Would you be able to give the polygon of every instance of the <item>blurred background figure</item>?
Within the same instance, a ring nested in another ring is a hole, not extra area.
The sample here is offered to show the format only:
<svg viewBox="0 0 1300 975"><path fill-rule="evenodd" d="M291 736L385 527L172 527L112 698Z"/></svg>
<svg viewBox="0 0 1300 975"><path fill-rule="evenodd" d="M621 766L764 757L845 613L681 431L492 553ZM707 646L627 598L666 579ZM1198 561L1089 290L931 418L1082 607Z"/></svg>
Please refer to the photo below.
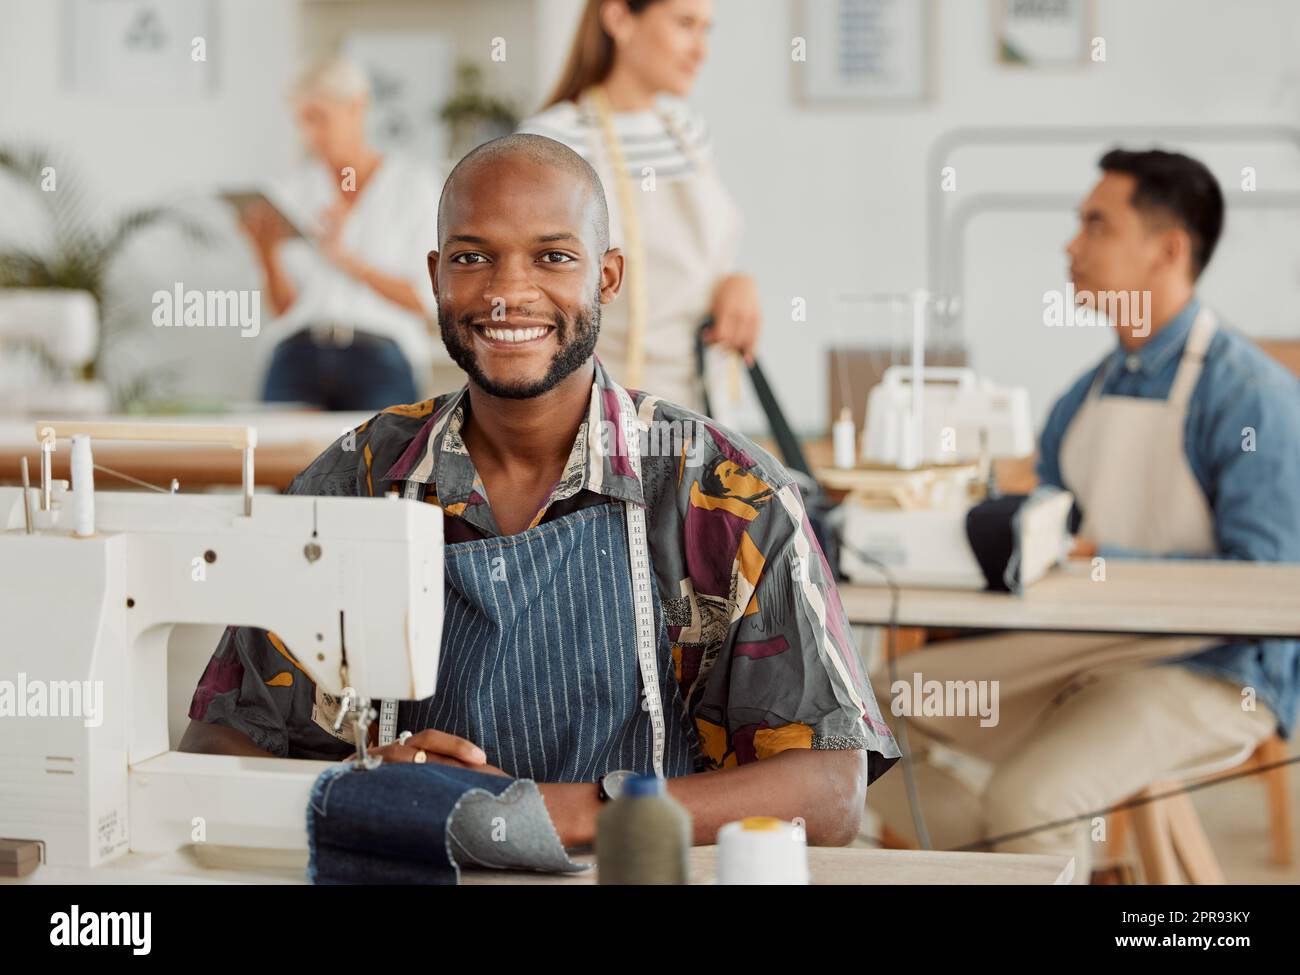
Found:
<svg viewBox="0 0 1300 975"><path fill-rule="evenodd" d="M713 165L712 143L705 120L683 103L707 54L713 13L711 0L587 0L561 78L540 112L519 127L563 142L586 157L602 176L610 209L612 246L622 247L627 264L623 296L604 310L598 353L616 380L697 410L703 407L702 388L696 377L695 336L702 322L711 316L706 342L752 357L760 330L760 303L753 279L734 270L741 229L740 213ZM732 398L728 390L710 397L715 410Z"/></svg>
<svg viewBox="0 0 1300 975"><path fill-rule="evenodd" d="M382 154L368 143L364 134L370 87L364 70L337 55L318 62L303 75L292 91L292 108L302 140L312 159L267 196L307 237L293 239L275 208L263 202L244 209L241 220L265 276L266 299L280 334L263 386L263 400L304 403L328 410L375 410L420 399L429 385L431 365L441 350L432 332L437 313L426 270L426 255L436 244L436 210L442 175L429 166L393 153Z"/></svg>

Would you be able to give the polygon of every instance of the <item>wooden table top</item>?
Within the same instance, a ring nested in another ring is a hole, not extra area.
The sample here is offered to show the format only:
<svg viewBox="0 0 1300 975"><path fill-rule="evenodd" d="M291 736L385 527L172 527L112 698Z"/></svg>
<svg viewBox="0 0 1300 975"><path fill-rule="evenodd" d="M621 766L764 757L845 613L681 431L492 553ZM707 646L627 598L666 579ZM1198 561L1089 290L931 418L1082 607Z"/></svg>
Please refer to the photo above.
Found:
<svg viewBox="0 0 1300 975"><path fill-rule="evenodd" d="M1073 858L1023 854L883 850L849 847L813 847L808 850L809 868L813 884L882 885L986 885L1067 884L1073 878ZM462 870L463 885L513 884L596 884L595 869L578 874L561 875L489 870ZM690 873L692 885L715 884L717 846L699 846L690 850ZM573 857L581 863L595 862L592 854Z"/></svg>
<svg viewBox="0 0 1300 975"><path fill-rule="evenodd" d="M1056 567L1019 597L1006 593L900 587L899 625L912 626L1212 636L1300 637L1300 565L1221 561L1107 559L1104 581L1095 581L1089 560L1073 560ZM850 622L883 626L889 622L890 594L887 588L843 583L838 589Z"/></svg>
<svg viewBox="0 0 1300 975"><path fill-rule="evenodd" d="M984 885L1067 884L1073 878L1074 858L1023 854L881 850L853 847L832 848L816 847L807 850L813 884L890 885ZM129 853L95 869L42 867L27 877L0 883L57 884L139 884L211 882L300 885L306 883L307 851L263 850L196 844L171 854ZM463 885L556 884L591 885L597 882L594 868L577 875L477 869L461 871ZM715 883L716 846L701 846L690 850L691 884L708 885ZM573 857L579 862L592 863L595 857L590 853Z"/></svg>

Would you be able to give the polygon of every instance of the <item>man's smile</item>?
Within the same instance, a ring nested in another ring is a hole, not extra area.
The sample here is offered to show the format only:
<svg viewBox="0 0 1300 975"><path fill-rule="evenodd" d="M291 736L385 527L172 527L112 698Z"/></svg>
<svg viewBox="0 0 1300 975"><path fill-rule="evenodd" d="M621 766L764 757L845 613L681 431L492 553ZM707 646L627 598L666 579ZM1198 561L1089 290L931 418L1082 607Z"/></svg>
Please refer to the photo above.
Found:
<svg viewBox="0 0 1300 975"><path fill-rule="evenodd" d="M552 323L522 320L518 321L489 322L473 323L471 326L478 340L492 349L532 349L545 342L550 335L556 331L556 326Z"/></svg>

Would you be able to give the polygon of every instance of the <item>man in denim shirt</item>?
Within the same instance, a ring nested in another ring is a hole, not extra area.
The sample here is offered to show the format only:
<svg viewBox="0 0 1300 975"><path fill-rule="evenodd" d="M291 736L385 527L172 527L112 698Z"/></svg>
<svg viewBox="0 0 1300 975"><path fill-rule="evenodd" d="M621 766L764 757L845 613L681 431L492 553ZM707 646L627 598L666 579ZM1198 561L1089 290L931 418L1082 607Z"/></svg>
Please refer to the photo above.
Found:
<svg viewBox="0 0 1300 975"><path fill-rule="evenodd" d="M1084 537L1078 554L1103 557L1204 557L1266 562L1300 562L1300 382L1243 335L1223 327L1216 329L1205 351L1202 373L1189 401L1180 450L1212 514L1214 551L1145 551ZM1041 482L1072 489L1062 475L1061 451L1067 432L1102 371L1101 395L1167 400L1190 332L1203 307L1190 279L1170 297L1182 308L1143 340L1122 341L1099 365L1081 376L1054 406L1041 437L1038 473ZM1178 664L1225 678L1238 685L1253 688L1275 714L1280 735L1289 739L1300 699L1300 654L1297 641L1265 640L1223 644L1179 660ZM1199 167L1193 160L1154 152L1125 154L1116 151L1105 158L1111 160L1107 177L1126 189L1139 184L1145 169L1180 163ZM1084 214L1084 228L1070 250L1077 287L1093 287L1077 281L1087 255L1110 247L1093 226L1101 217ZM1204 241L1203 269L1216 241ZM1111 287L1099 280L1097 291Z"/></svg>
<svg viewBox="0 0 1300 975"><path fill-rule="evenodd" d="M1086 558L1184 558L1300 562L1300 383L1249 340L1223 326L1195 294L1195 283L1212 255L1223 225L1223 196L1213 176L1201 163L1175 152L1114 150L1101 158L1102 178L1080 208L1080 230L1067 249L1077 300L1103 308L1117 332L1118 346L1077 380L1053 408L1040 439L1039 481L1073 491L1080 520L1074 556ZM930 761L919 772L922 802L936 846L955 846L1071 818L1124 801L1154 782L1242 753L1270 734L1291 735L1300 696L1300 650L1294 640L1257 640L1222 644L1219 640L1037 634L959 640L907 659L927 679L945 671L996 679L1019 695L1003 705L1000 727L988 730L950 719L924 722L923 753L939 740L989 761L991 776L981 791ZM1076 881L1087 882L1095 842L1087 822L1001 842L998 850L1075 855ZM886 788L871 799L891 828L909 834L903 803Z"/></svg>

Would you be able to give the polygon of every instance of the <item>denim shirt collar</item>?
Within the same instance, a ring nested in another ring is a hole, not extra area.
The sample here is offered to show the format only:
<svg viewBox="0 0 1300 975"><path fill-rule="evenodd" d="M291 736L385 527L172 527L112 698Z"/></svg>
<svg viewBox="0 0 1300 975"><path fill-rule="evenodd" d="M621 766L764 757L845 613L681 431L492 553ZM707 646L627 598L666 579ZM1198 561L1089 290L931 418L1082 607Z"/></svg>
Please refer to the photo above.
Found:
<svg viewBox="0 0 1300 975"><path fill-rule="evenodd" d="M1136 361L1138 367L1131 371L1136 372L1149 379L1159 375L1171 359L1181 354L1201 306L1199 299L1194 296L1177 314L1158 330L1135 352L1129 352L1119 344L1112 355L1108 370L1112 375L1124 370L1130 360Z"/></svg>

